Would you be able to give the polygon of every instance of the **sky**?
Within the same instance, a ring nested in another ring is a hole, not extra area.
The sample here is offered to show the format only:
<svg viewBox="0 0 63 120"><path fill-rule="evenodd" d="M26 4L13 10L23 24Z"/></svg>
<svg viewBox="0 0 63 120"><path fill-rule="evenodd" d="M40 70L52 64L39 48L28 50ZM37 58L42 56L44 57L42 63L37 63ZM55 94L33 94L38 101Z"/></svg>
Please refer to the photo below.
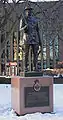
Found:
<svg viewBox="0 0 63 120"><path fill-rule="evenodd" d="M28 114L21 116L18 117L12 108L11 103L11 84L0 84L0 120L63 120L63 84L57 84L53 85L53 106L54 110L53 108L53 114L49 113L45 113L43 114L39 112L35 112L35 113Z"/></svg>

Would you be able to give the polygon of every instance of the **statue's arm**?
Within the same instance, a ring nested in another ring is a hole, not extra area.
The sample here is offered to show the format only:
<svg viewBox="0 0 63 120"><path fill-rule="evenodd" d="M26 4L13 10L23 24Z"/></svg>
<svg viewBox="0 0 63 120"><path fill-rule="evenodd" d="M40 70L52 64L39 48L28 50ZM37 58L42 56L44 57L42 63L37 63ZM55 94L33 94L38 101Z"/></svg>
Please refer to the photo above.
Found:
<svg viewBox="0 0 63 120"><path fill-rule="evenodd" d="M26 29L27 25L26 26L25 21L26 20L22 19L20 21L20 29L21 31Z"/></svg>
<svg viewBox="0 0 63 120"><path fill-rule="evenodd" d="M41 40L39 31L38 22L36 28L39 41L39 45L41 46Z"/></svg>

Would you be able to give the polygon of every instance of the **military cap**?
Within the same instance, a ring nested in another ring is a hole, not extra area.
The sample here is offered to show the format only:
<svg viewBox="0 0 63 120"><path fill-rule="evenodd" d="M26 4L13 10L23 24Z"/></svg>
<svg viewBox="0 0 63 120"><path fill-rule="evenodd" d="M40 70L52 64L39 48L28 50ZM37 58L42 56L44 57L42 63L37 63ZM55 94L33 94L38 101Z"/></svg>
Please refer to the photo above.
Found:
<svg viewBox="0 0 63 120"><path fill-rule="evenodd" d="M25 10L32 10L32 7L28 6L27 7L26 5Z"/></svg>

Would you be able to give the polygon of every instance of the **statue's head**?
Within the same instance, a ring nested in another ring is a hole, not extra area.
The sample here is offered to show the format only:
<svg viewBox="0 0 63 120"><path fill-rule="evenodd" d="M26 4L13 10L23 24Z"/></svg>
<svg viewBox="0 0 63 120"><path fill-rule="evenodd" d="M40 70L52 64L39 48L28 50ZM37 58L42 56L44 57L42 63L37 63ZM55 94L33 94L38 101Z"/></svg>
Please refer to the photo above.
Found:
<svg viewBox="0 0 63 120"><path fill-rule="evenodd" d="M32 7L26 6L25 9L25 14L26 16L30 16L32 11Z"/></svg>

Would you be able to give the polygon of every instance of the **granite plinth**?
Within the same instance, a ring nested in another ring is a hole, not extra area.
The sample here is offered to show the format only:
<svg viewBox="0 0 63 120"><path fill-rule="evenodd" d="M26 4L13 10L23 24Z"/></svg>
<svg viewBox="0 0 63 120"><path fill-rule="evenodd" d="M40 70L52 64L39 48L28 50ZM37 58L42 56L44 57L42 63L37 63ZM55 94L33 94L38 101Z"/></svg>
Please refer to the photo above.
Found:
<svg viewBox="0 0 63 120"><path fill-rule="evenodd" d="M53 78L51 77L41 77L43 76L39 77L41 76L35 77L21 77L15 76L17 77L12 77L11 80L11 105L15 112L19 115L21 115L29 113L40 112L44 113L45 112L53 112Z"/></svg>

